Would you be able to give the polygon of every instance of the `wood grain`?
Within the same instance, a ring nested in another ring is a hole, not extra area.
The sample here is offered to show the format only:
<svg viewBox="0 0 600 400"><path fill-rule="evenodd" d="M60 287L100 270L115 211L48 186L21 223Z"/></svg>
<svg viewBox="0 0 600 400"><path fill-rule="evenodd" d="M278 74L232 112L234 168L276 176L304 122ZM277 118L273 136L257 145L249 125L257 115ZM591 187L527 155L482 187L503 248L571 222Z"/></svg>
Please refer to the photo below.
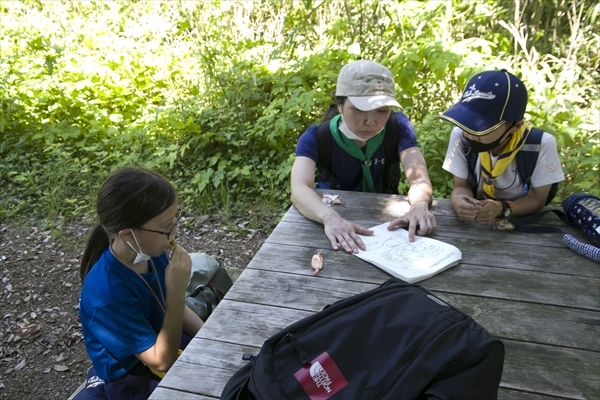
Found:
<svg viewBox="0 0 600 400"><path fill-rule="evenodd" d="M438 226L431 237L457 246L464 255L461 263L419 284L471 317L504 342L506 353L503 375L498 395L500 399L544 400L560 398L571 399L600 399L600 269L598 264L573 252L564 245L560 234L523 234L515 232L503 232L458 219L448 200L434 200L432 212L436 215ZM244 353L258 354L264 341L282 329L334 302L376 287L391 277L374 266L344 251L334 251L324 234L322 226L306 219L292 206L210 318L164 378L150 399L214 399L220 397L222 389L234 373L247 363L241 358ZM404 196L340 192L347 206L335 208L342 216L366 227L392 220L406 212L408 205ZM312 276L311 256L323 248L324 268L317 276ZM585 241L585 235L578 228L561 225L564 230ZM542 219L541 224L562 224L555 216Z"/></svg>

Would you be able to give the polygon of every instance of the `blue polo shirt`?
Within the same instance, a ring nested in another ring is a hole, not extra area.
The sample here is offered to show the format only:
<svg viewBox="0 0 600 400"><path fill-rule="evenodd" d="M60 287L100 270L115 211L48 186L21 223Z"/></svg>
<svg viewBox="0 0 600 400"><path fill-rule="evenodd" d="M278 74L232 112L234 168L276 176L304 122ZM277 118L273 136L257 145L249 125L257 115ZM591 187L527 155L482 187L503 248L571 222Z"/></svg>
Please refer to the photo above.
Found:
<svg viewBox="0 0 600 400"><path fill-rule="evenodd" d="M329 182L316 182L314 187L322 189L332 189L352 191L362 191L362 163L342 149L335 140L332 140L331 171L334 175L337 188L330 188ZM296 156L308 157L317 163L319 154L318 145L318 125L309 127L307 131L302 134L299 139L296 148ZM406 149L418 146L415 129L407 117L402 112L392 112L389 118L397 118L400 128L400 138L398 145L397 153L399 154ZM376 192L381 193L383 190L383 179L385 152L382 143L373 156L370 168ZM365 145L363 151L367 150Z"/></svg>
<svg viewBox="0 0 600 400"><path fill-rule="evenodd" d="M163 322L164 314L154 295L135 272L124 265L113 256L108 248L92 268L84 280L80 296L79 311L85 343L88 354L99 377L106 381L113 381L126 375L139 361L135 354L145 351L154 345ZM166 297L165 272L168 261L165 254L152 259L157 273L140 274L152 288L158 298L163 302L158 284L162 286L162 292Z"/></svg>

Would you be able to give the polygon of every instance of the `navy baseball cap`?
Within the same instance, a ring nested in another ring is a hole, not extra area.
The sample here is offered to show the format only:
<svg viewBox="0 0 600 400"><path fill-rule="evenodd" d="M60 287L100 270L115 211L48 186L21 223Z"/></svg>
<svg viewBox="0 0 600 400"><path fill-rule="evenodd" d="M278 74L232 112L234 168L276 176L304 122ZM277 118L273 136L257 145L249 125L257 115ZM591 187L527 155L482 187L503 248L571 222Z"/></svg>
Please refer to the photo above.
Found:
<svg viewBox="0 0 600 400"><path fill-rule="evenodd" d="M468 82L460 101L444 112L440 117L452 123L468 133L478 136L484 136L495 130L505 122L515 122L523 119L528 100L526 88L522 81L514 75L503 69L501 70L487 71L476 74Z"/></svg>

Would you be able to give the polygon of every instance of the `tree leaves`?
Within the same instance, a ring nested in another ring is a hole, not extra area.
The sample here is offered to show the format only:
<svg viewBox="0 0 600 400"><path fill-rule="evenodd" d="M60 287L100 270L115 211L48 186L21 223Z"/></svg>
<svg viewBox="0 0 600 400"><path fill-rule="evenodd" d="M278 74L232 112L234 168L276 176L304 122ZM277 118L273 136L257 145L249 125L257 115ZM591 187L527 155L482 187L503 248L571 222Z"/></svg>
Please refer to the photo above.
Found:
<svg viewBox="0 0 600 400"><path fill-rule="evenodd" d="M50 2L37 12L35 22L25 16L34 3L12 3L4 9L2 69L5 80L1 82L0 155L1 218L24 215L76 217L92 209L94 192L110 171L124 164L142 165L161 172L181 190L181 202L199 205L203 211L257 204L289 205L289 176L296 140L307 127L318 122L330 101L340 67L350 60L364 58L380 61L390 68L396 79L398 99L417 128L419 140L438 149L445 148L450 127L430 129L429 115L438 115L456 99L473 70L507 66L529 83L531 120L564 137L560 147L569 190L600 188L597 166L579 161L598 154L599 143L594 135L597 119L592 104L596 92L599 66L596 12L591 2L583 3L571 11L565 2L542 7L540 0L528 2L521 11L524 19L512 21L515 4L498 2L372 2L327 0L316 2L238 2L222 8L218 2L185 2L99 3L95 5ZM439 166L441 155L422 146L438 195L447 196L452 191ZM514 37L518 33L521 49L514 48ZM543 33L553 29L553 40ZM593 147L580 151L589 142Z"/></svg>

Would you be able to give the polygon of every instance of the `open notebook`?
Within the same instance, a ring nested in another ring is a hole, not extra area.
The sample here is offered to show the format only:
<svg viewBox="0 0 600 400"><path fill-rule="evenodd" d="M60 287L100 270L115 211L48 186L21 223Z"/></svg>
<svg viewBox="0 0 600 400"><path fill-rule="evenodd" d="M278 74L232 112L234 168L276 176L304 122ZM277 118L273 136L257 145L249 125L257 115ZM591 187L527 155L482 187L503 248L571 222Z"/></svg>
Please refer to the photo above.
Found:
<svg viewBox="0 0 600 400"><path fill-rule="evenodd" d="M378 267L393 276L410 283L414 283L428 278L459 263L462 257L461 251L456 247L438 240L420 236L415 236L415 241L411 243L408 239L408 231L404 229L399 229L391 231L386 230L389 222L370 228L375 233L371 236L360 236L366 247L366 251L359 250L356 256Z"/></svg>

